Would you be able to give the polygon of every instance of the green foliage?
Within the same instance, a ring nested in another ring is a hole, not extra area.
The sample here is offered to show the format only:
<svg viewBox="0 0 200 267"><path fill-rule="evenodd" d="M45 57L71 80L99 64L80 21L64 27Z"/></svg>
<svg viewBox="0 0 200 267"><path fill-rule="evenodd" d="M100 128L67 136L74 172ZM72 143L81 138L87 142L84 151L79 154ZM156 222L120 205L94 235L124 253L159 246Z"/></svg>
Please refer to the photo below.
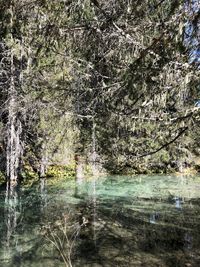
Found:
<svg viewBox="0 0 200 267"><path fill-rule="evenodd" d="M34 171L33 170L31 166L27 165L25 165L21 174L22 179L23 183L24 186L29 187L33 186L34 183L39 180L39 174Z"/></svg>
<svg viewBox="0 0 200 267"><path fill-rule="evenodd" d="M0 184L4 183L6 180L5 174L4 173L0 171Z"/></svg>
<svg viewBox="0 0 200 267"><path fill-rule="evenodd" d="M189 58L184 42L184 26L190 18L186 13L184 1L135 1L131 0L121 1L64 1L49 1L16 0L3 3L0 12L0 40L2 49L1 58L4 63L2 67L6 76L0 76L2 83L10 84L10 52L14 54L15 107L23 129L21 137L24 149L24 162L33 160L38 170L41 162L60 166L69 163L77 153L83 155L87 158L95 151L106 168L112 172L139 172L168 171L173 161L192 161L190 153L198 154L199 111L194 109L194 101L199 98L199 69L194 65L188 64ZM8 103L9 87L3 86L0 95L0 104ZM59 168L48 170L50 176L65 176L65 172ZM6 130L6 115L9 109L7 105L1 112L1 120ZM32 179L34 175L30 172L24 175ZM195 127L195 133L190 130Z"/></svg>
<svg viewBox="0 0 200 267"><path fill-rule="evenodd" d="M75 177L75 170L74 166L60 166L54 165L56 166L49 166L47 171L46 176L48 178L67 179L71 179Z"/></svg>

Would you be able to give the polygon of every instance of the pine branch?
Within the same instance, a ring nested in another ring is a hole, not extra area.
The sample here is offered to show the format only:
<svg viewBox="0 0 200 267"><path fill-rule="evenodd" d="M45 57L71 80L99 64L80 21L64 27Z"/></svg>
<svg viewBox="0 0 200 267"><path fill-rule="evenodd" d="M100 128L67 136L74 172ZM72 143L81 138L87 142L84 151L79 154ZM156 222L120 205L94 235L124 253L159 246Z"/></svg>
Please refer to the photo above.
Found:
<svg viewBox="0 0 200 267"><path fill-rule="evenodd" d="M164 148L165 148L172 144L173 143L186 132L189 128L190 127L184 127L176 136L176 137L171 140L163 145L159 148L153 151L140 155L135 156L135 157L140 158L148 156L155 154L160 151Z"/></svg>

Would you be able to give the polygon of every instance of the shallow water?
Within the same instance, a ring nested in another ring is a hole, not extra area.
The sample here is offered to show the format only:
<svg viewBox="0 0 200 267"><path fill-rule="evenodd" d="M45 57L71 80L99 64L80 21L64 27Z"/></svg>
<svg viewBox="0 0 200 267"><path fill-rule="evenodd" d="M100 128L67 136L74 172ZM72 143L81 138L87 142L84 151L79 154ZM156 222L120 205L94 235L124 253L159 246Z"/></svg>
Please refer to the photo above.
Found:
<svg viewBox="0 0 200 267"><path fill-rule="evenodd" d="M7 196L5 191L0 192L0 233L1 237L0 258L0 267L41 267L86 266L97 267L104 266L163 267L167 266L174 267L181 267L200 266L200 177L168 176L111 176L85 180L81 182L71 181L62 181L50 185L48 181L43 180L31 189L21 188Z"/></svg>

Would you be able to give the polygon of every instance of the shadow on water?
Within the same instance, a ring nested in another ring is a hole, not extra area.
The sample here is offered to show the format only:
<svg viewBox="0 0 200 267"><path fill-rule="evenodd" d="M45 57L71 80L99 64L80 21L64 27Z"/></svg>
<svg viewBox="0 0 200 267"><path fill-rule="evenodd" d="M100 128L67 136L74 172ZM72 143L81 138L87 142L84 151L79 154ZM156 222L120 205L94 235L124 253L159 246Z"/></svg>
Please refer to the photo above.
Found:
<svg viewBox="0 0 200 267"><path fill-rule="evenodd" d="M178 177L153 176L127 177L109 177L88 179L84 178L74 181L70 181L54 186L49 186L48 181L43 178L33 189L16 188L9 188L1 193L0 210L1 221L0 228L1 235L0 266L38 267L45 266L56 267L87 266L95 267L106 266L112 266L181 267L200 266L200 208L199 177L188 178Z"/></svg>

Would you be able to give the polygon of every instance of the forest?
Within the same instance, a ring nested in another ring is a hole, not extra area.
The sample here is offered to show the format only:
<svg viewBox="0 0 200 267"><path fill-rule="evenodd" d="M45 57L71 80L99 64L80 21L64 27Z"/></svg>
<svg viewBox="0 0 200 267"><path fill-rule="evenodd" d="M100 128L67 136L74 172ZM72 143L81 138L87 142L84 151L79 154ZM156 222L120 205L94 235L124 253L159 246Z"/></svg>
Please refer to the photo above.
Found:
<svg viewBox="0 0 200 267"><path fill-rule="evenodd" d="M0 237L0 266L7 267L173 267L200 267L200 262L200 204L200 138L200 0L9 0L0 0Z"/></svg>
<svg viewBox="0 0 200 267"><path fill-rule="evenodd" d="M78 159L86 163L97 162L109 173L138 173L175 172L191 166L198 170L199 144L198 134L199 128L199 16L198 1L157 0L133 1L61 0L57 1L39 0L1 0L0 9L0 92L1 164L1 176L16 182L28 168L43 177L49 166L56 165L63 166L71 164Z"/></svg>

